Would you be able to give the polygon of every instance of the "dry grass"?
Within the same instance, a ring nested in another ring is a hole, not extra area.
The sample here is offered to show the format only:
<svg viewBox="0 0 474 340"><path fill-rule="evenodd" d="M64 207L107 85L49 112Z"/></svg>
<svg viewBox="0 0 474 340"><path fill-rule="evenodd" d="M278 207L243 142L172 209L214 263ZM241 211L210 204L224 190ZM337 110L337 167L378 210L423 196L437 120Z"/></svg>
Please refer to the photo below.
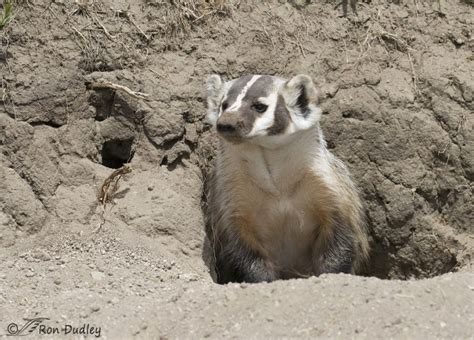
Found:
<svg viewBox="0 0 474 340"><path fill-rule="evenodd" d="M101 65L104 64L104 44L101 38L96 36L93 32L87 32L83 34L76 28L73 25L72 28L77 39L75 40L78 45L80 49L82 54L81 67L85 70L90 72L95 71L101 71Z"/></svg>
<svg viewBox="0 0 474 340"><path fill-rule="evenodd" d="M382 46L387 54L390 55L395 51L405 53L408 59L412 76L413 88L416 94L419 94L418 83L419 80L415 68L413 56L415 50L410 46L409 42L400 35L393 31L393 20L389 12L388 12L381 6L374 6L369 9L369 16L364 23L367 23L366 30L361 41L359 41L360 53L355 65L357 65L363 61L370 53L372 48L376 45Z"/></svg>
<svg viewBox="0 0 474 340"><path fill-rule="evenodd" d="M170 4L166 6L165 21L163 24L164 33L174 35L180 35L188 32L197 24L206 20L215 15L219 14L226 15L230 13L232 6L228 0L169 0Z"/></svg>

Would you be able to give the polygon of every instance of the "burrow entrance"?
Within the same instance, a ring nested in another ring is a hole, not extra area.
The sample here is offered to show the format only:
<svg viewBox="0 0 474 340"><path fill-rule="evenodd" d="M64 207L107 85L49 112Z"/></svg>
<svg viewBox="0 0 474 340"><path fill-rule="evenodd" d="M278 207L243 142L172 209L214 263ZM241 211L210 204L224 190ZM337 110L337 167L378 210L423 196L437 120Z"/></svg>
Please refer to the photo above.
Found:
<svg viewBox="0 0 474 340"><path fill-rule="evenodd" d="M133 139L117 140L113 140L107 141L103 143L101 152L102 164L107 167L117 169L121 167L126 163L129 163L133 157L132 144L133 146Z"/></svg>
<svg viewBox="0 0 474 340"><path fill-rule="evenodd" d="M393 244L385 237L380 237L380 229L376 233L372 225L368 225L371 242L371 248L369 260L358 275L389 280L401 280L429 278L455 271L472 263L472 259L466 254L473 253L472 249L468 249L453 238L437 234L430 228L416 230L404 244ZM212 251L209 240L205 236L203 251L203 260L210 269L211 278L216 282L216 274L214 270ZM203 194L202 201L203 212L205 215L206 198ZM389 234L393 231L389 227L381 232Z"/></svg>

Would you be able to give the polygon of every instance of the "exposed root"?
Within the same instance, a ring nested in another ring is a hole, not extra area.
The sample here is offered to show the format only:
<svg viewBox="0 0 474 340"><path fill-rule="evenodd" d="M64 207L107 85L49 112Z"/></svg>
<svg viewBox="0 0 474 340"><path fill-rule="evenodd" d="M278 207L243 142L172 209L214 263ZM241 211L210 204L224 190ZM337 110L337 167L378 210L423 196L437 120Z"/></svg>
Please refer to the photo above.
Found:
<svg viewBox="0 0 474 340"><path fill-rule="evenodd" d="M135 98L145 100L149 97L149 94L144 93L140 92L134 91L125 86L117 84L103 80L99 80L101 81L88 83L86 84L89 89L109 89L118 90L122 91Z"/></svg>
<svg viewBox="0 0 474 340"><path fill-rule="evenodd" d="M138 31L145 39L147 42L151 41L151 36L148 36L138 25L129 14L128 11L124 11L120 10L115 12L119 15L118 16L126 18Z"/></svg>
<svg viewBox="0 0 474 340"><path fill-rule="evenodd" d="M110 34L106 28L99 19L96 15L91 15L90 13L90 17L101 27L104 32L104 33L107 37L109 39L113 41L115 38L114 36Z"/></svg>
<svg viewBox="0 0 474 340"><path fill-rule="evenodd" d="M105 180L101 186L98 196L98 200L101 206L100 221L98 227L93 232L98 232L102 228L105 223L105 212L107 203L111 201L114 195L117 191L119 186L119 182L122 177L132 171L132 169L129 165L125 165L111 173Z"/></svg>

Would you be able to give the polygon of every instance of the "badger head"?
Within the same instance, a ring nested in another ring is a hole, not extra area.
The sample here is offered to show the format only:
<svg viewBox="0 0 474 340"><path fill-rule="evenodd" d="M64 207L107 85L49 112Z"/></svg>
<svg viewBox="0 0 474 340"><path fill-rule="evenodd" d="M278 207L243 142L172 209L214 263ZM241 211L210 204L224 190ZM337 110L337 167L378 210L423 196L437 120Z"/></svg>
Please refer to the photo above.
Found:
<svg viewBox="0 0 474 340"><path fill-rule="evenodd" d="M263 75L251 75L225 82L217 75L212 75L207 80L207 88L208 120L215 125L218 133L227 141L233 143L251 142L263 145L277 145L283 143L292 135L314 127L320 119L321 111L316 105L318 93L313 82L309 76L303 75L298 75L287 81L278 77Z"/></svg>

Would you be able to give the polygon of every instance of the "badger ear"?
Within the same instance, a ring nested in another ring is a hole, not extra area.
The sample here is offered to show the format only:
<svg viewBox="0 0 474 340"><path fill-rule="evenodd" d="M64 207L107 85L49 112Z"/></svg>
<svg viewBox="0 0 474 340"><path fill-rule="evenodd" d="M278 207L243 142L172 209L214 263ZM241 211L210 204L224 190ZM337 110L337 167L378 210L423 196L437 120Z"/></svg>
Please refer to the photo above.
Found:
<svg viewBox="0 0 474 340"><path fill-rule="evenodd" d="M207 117L209 121L214 122L217 120L219 112L219 107L224 93L223 89L224 89L223 83L219 75L213 74L208 77L206 81L207 95L207 107L208 111L207 113Z"/></svg>
<svg viewBox="0 0 474 340"><path fill-rule="evenodd" d="M280 92L284 100L292 120L297 130L304 129L308 129L319 121L321 114L321 110L317 107L318 97L318 92L311 78L306 75L297 75L285 83L281 89Z"/></svg>
<svg viewBox="0 0 474 340"><path fill-rule="evenodd" d="M309 114L311 110L311 106L316 106L318 99L318 92L312 80L309 76L305 75L297 75L290 80L285 83L282 90L282 94L289 109L296 113L298 113L304 117L305 117Z"/></svg>

